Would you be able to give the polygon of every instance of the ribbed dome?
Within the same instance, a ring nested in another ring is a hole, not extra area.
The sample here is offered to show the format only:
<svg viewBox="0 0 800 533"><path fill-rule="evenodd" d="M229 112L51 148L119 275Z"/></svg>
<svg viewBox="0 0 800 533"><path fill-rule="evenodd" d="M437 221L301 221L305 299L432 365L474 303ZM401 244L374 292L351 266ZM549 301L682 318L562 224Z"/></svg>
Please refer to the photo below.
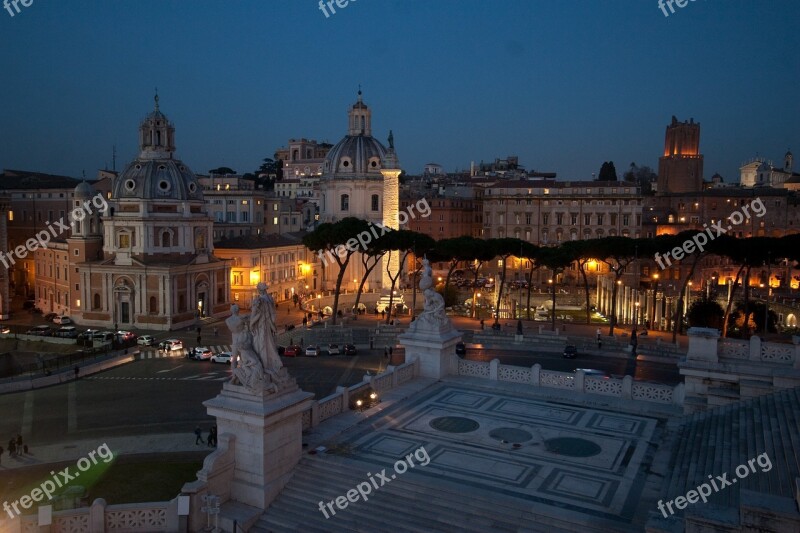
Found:
<svg viewBox="0 0 800 533"><path fill-rule="evenodd" d="M203 194L196 177L190 169L179 160L171 159L136 159L127 166L114 182L112 194L114 199L134 198L139 199L197 200L203 201Z"/></svg>
<svg viewBox="0 0 800 533"><path fill-rule="evenodd" d="M323 165L323 174L332 177L374 174L380 176L380 171L382 167L382 162L386 155L387 150L381 143L371 136L363 135L351 136L346 136L329 151Z"/></svg>
<svg viewBox="0 0 800 533"><path fill-rule="evenodd" d="M90 198L96 195L97 191L86 181L83 181L75 187L74 192L74 196L77 198Z"/></svg>

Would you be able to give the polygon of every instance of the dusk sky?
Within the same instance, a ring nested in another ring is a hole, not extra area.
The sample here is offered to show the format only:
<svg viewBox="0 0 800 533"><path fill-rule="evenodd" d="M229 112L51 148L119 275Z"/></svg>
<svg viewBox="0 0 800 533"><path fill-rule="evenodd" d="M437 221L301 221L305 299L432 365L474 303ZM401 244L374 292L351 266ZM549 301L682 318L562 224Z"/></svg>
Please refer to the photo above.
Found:
<svg viewBox="0 0 800 533"><path fill-rule="evenodd" d="M392 128L402 168L415 175L426 162L437 162L450 171L468 168L470 162L517 154L525 168L558 173L559 179L590 179L605 160L614 160L620 175L632 161L656 168L671 115L701 122L701 150L705 157L705 179L719 171L728 182L738 181L738 166L757 154L779 162L788 148L800 153L799 1L696 0L665 17L655 0L532 0L510 1L356 0L326 18L316 0L221 1L36 1L13 16L0 8L2 126L0 130L0 167L93 178L99 168L111 168L112 146L116 144L118 171L136 155L138 123L153 107L154 87L158 87L162 109L176 126L177 156L199 174L224 164L242 173L251 171L291 138L307 137L336 143L346 132L346 112L360 84L373 114L373 134L383 142Z"/></svg>

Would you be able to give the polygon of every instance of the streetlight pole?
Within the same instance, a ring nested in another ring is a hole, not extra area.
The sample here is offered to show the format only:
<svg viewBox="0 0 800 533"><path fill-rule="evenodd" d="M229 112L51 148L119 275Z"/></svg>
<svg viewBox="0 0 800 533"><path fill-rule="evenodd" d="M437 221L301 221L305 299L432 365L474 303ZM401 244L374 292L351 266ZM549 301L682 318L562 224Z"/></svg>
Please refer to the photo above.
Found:
<svg viewBox="0 0 800 533"><path fill-rule="evenodd" d="M650 325L652 329L657 329L655 328L656 314L656 306L658 286L659 277L659 273L653 273L652 277L654 281L653 297L652 306L652 313L650 317Z"/></svg>

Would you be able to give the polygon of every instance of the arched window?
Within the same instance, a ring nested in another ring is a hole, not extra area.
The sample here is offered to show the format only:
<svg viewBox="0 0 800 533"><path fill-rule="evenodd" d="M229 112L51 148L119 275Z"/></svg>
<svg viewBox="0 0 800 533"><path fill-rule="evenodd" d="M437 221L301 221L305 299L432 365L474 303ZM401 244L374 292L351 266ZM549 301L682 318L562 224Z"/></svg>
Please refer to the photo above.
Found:
<svg viewBox="0 0 800 533"><path fill-rule="evenodd" d="M161 242L162 240L161 245L163 248L167 248L171 247L171 236L169 232L168 231L164 231L161 236L162 237Z"/></svg>
<svg viewBox="0 0 800 533"><path fill-rule="evenodd" d="M155 296L151 296L149 300L149 312L152 314L157 314L158 310L157 305L157 299Z"/></svg>
<svg viewBox="0 0 800 533"><path fill-rule="evenodd" d="M101 298L99 293L95 293L93 297L93 310L99 310L101 306Z"/></svg>
<svg viewBox="0 0 800 533"><path fill-rule="evenodd" d="M379 195L375 194L374 193L371 197L371 210L377 212L379 209Z"/></svg>
<svg viewBox="0 0 800 533"><path fill-rule="evenodd" d="M341 194L340 210L343 211L349 211L349 195L347 194L343 194L342 196Z"/></svg>

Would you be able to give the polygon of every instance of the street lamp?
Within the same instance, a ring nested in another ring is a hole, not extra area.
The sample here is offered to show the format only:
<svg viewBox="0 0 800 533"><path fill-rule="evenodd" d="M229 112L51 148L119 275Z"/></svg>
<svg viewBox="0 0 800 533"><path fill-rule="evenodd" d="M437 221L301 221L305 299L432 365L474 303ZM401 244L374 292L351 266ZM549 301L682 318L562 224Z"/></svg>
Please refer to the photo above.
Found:
<svg viewBox="0 0 800 533"><path fill-rule="evenodd" d="M652 276L654 283L653 295L652 308L652 312L650 318L650 324L651 328L655 329L656 311L656 306L658 286L659 277L660 277L658 273L654 273Z"/></svg>

